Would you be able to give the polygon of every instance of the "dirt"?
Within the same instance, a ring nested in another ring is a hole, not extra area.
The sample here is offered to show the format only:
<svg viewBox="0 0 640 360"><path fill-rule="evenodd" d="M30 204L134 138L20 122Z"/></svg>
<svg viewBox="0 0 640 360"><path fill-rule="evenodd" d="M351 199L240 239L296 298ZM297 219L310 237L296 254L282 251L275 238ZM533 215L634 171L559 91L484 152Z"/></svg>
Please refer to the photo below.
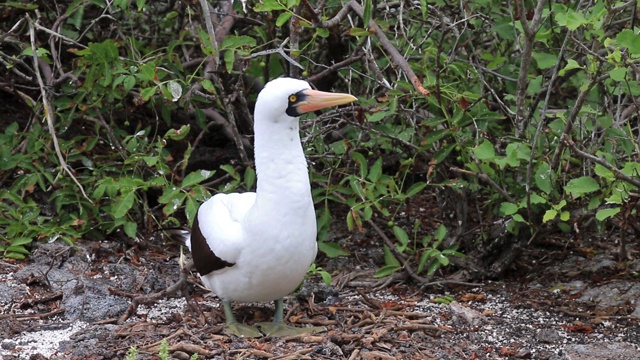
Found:
<svg viewBox="0 0 640 360"><path fill-rule="evenodd" d="M7 359L123 359L130 347L136 346L139 359L157 359L160 341L166 339L173 359L185 359L197 352L200 359L634 359L640 359L640 301L640 261L617 262L605 252L591 256L565 251L534 249L522 261L530 260L530 273L514 272L501 281L486 281L476 284L450 284L422 289L405 278L377 288L384 282L373 278L377 257L354 251L351 256L335 259L319 258L320 265L334 272L332 287L324 285L319 276L311 276L299 291L287 299L287 319L294 327L325 326L325 332L286 338L245 339L225 335L222 327L223 319L217 299L202 289L194 276L189 276L186 290L137 307L131 316L125 319L133 297L161 292L179 280L179 246L156 239L149 245L132 246L113 242L79 242L72 247L62 244L38 244L28 262L0 261L0 358ZM236 315L246 323L269 321L273 311L273 304L235 304Z"/></svg>

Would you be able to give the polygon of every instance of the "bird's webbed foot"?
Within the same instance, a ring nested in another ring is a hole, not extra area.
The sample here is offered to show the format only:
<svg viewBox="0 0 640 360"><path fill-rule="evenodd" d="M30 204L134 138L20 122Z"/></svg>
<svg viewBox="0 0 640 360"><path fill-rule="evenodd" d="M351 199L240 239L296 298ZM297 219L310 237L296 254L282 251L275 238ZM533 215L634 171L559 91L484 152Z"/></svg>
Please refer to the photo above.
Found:
<svg viewBox="0 0 640 360"><path fill-rule="evenodd" d="M255 327L237 322L238 321L227 323L224 327L224 332L230 335L234 335L239 337L250 338L255 338L263 336L261 332Z"/></svg>
<svg viewBox="0 0 640 360"><path fill-rule="evenodd" d="M298 328L291 326L285 324L281 322L262 322L257 324L262 332L267 336L281 337L301 335L305 334L309 334L315 332L322 332L326 330L324 327L304 327Z"/></svg>

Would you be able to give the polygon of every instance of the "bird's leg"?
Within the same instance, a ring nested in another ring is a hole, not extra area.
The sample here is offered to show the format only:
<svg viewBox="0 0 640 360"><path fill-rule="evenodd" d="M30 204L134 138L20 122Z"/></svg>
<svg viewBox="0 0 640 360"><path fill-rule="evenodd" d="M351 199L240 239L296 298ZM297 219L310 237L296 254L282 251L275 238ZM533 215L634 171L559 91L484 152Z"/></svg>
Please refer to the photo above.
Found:
<svg viewBox="0 0 640 360"><path fill-rule="evenodd" d="M250 338L261 337L262 335L258 329L254 327L244 324L238 322L233 314L230 302L226 301L222 301L225 315L226 323L224 329L226 333L235 335L239 337L245 337Z"/></svg>
<svg viewBox="0 0 640 360"><path fill-rule="evenodd" d="M283 299L279 299L275 301L275 314L272 322L262 322L257 324L267 336L274 336L278 337L287 336L292 336L310 333L313 332L321 332L327 330L323 327L310 327L298 328L287 325L283 323Z"/></svg>

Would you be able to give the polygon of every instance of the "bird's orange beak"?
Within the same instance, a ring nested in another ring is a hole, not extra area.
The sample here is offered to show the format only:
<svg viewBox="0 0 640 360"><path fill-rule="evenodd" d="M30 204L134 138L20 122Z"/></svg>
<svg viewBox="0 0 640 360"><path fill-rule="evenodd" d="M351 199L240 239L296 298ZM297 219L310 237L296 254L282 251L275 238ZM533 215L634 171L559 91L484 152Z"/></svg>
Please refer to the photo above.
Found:
<svg viewBox="0 0 640 360"><path fill-rule="evenodd" d="M334 106L346 104L356 101L357 98L349 94L324 92L310 89L302 91L304 98L294 105L299 113L302 114Z"/></svg>

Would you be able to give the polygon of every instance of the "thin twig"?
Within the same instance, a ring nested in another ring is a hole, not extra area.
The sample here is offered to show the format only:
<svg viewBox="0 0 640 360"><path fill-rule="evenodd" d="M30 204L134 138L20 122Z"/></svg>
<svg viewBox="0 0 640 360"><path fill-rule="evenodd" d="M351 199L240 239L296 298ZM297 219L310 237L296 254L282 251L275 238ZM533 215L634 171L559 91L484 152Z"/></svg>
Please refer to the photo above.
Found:
<svg viewBox="0 0 640 360"><path fill-rule="evenodd" d="M211 18L211 13L210 6L206 0L200 0L200 3L202 11L202 15L205 21L205 25L210 38L211 44L214 51L212 57L214 64L214 68L217 68L219 63L219 50L218 43L216 39L216 35Z"/></svg>
<svg viewBox="0 0 640 360"><path fill-rule="evenodd" d="M87 195L83 187L76 178L67 164L61 151L55 131L54 122L54 112L48 98L43 79L40 72L39 60L37 54L35 34L36 23L27 15L28 20L31 45L33 56L33 66L34 72L38 81L42 99L45 118L46 118L49 132L51 136L56 154L60 163L61 169L67 173L76 184L85 198L91 203L94 203Z"/></svg>
<svg viewBox="0 0 640 360"><path fill-rule="evenodd" d="M430 96L430 92L423 86L421 81L417 76L405 58L400 53L387 37L384 31L383 31L372 19L368 25L369 28L373 29L376 36L395 64L402 70L414 87L414 89L424 96ZM362 18L364 14L364 11L361 5L355 0L351 0L338 12L334 18L324 21L316 26L326 28L330 28L336 26L344 19L351 9Z"/></svg>
<svg viewBox="0 0 640 360"><path fill-rule="evenodd" d="M540 118L533 137L531 149L532 155L528 163L525 184L527 208L529 221L534 221L533 213L531 203L531 183L533 170L534 158L533 154L537 146L538 139L541 133L543 125L545 122L546 114L545 114L548 108L550 96L555 82L558 77L561 63L560 59L562 59L569 39L571 35L571 30L564 39L558 55L558 60L554 68L546 93ZM529 115L529 119L533 115L531 114L537 106L534 106ZM581 2L577 5L580 7Z"/></svg>
<svg viewBox="0 0 640 360"><path fill-rule="evenodd" d="M585 152L581 150L576 147L574 142L564 133L562 139L564 143L570 147L572 151L581 157L592 161L605 167L614 173L616 178L627 182L639 188L640 188L640 181L637 180L627 175L604 159Z"/></svg>
<svg viewBox="0 0 640 360"><path fill-rule="evenodd" d="M293 58L286 54L286 50L288 50L283 47L289 42L290 38L286 38L278 48L265 50L258 52L242 57L242 59L246 60L266 55L270 55L276 53L280 55L292 65L304 70L304 67L297 62Z"/></svg>
<svg viewBox="0 0 640 360"><path fill-rule="evenodd" d="M516 88L516 137L521 137L527 127L528 119L525 115L525 111L527 96L527 90L529 83L529 70L532 60L533 48L535 41L535 35L541 20L542 10L546 0L538 0L533 16L532 20L528 22L526 11L524 4L524 0L516 0L515 2L520 22L522 26L524 34L523 41L524 42L521 54L521 60L519 72L518 81Z"/></svg>
<svg viewBox="0 0 640 360"><path fill-rule="evenodd" d="M125 321L136 312L138 305L151 303L175 294L187 285L187 275L188 269L186 267L180 270L180 277L177 282L165 289L159 292L150 294L142 295L129 294L114 288L109 288L109 291L113 294L133 298L131 303L127 310L118 320L119 324Z"/></svg>
<svg viewBox="0 0 640 360"><path fill-rule="evenodd" d="M610 74L606 74L598 77L597 75L602 71L602 63L600 63L592 79L586 88L580 92L573 106L569 116L567 119L565 127L562 136L567 136L573 127L573 124L576 120L586 100L588 95L595 85L608 78ZM554 171L560 162L560 157L565 148L565 142L560 142L556 148L550 166L551 170Z"/></svg>
<svg viewBox="0 0 640 360"><path fill-rule="evenodd" d="M238 130L234 114L233 107L230 100L227 96L221 96L221 99L226 111L228 124L233 134L232 138L235 144L240 156L242 162L246 165L250 164L241 136ZM213 80L216 86L223 91L224 87L219 77L215 76L214 75Z"/></svg>
<svg viewBox="0 0 640 360"><path fill-rule="evenodd" d="M487 183L503 196L506 200L512 203L515 203L515 200L503 189L496 183L486 174L463 169L456 167L450 167L450 170L459 173L470 175L475 177Z"/></svg>
<svg viewBox="0 0 640 360"><path fill-rule="evenodd" d="M319 73L315 74L311 76L307 79L310 83L314 83L321 79L338 70L347 66L351 65L351 64L361 60L365 53L360 52L359 54L357 51L355 55L332 65L327 68Z"/></svg>

